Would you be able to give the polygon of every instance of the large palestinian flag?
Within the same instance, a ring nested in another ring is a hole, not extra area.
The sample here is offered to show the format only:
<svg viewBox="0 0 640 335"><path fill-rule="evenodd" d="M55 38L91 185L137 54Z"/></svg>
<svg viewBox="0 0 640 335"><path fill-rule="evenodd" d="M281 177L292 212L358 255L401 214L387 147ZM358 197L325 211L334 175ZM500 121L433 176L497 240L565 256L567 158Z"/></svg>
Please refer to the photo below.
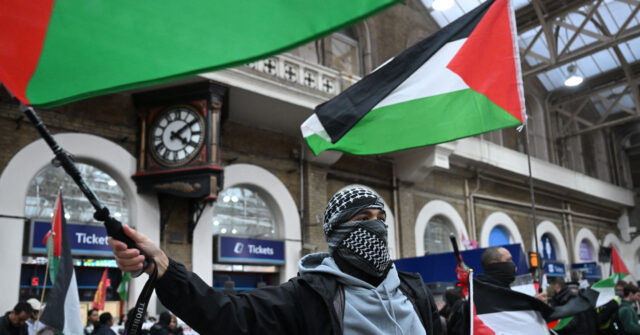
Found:
<svg viewBox="0 0 640 335"><path fill-rule="evenodd" d="M525 119L523 91L513 9L508 0L495 0L486 2L429 37L408 49L334 98L316 108L315 113L301 125L303 135L312 151L317 154L325 150L336 150L354 154L377 154L444 142L481 133L522 124Z"/></svg>
<svg viewBox="0 0 640 335"><path fill-rule="evenodd" d="M278 53L318 38L390 6L400 0L186 0L0 0L0 82L27 105L50 106L88 97L172 80L204 72L242 64Z"/></svg>
<svg viewBox="0 0 640 335"><path fill-rule="evenodd" d="M473 285L473 301L475 308L473 322L473 335L482 335L507 334L515 335L548 334L546 322L553 312L552 308L538 299L516 291L495 286L478 280L474 280Z"/></svg>
<svg viewBox="0 0 640 335"><path fill-rule="evenodd" d="M72 259L62 199L61 195L58 195L57 207L54 213L54 218L53 222L58 224L59 228L54 228L52 236L55 245L56 239L59 240L60 250L57 274L52 279L53 286L46 302L46 306L40 318L41 322L65 334L82 334L83 331L79 298L77 284ZM50 257L49 262L53 262Z"/></svg>

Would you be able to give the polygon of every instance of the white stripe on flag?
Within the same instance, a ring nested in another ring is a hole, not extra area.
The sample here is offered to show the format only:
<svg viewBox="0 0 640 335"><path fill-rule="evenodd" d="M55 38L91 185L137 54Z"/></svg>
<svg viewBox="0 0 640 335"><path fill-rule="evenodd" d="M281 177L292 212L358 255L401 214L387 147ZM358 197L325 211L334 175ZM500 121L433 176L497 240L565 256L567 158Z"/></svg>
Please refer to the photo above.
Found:
<svg viewBox="0 0 640 335"><path fill-rule="evenodd" d="M470 88L464 82L462 78L447 68L447 65L460 49L467 38L456 40L457 41L448 42L417 70L381 101L372 109L374 109L403 102L437 95Z"/></svg>
<svg viewBox="0 0 640 335"><path fill-rule="evenodd" d="M314 113L301 125L301 129L303 137L307 137L315 134L321 137L327 141L331 143L331 139L316 114Z"/></svg>
<svg viewBox="0 0 640 335"><path fill-rule="evenodd" d="M522 311L508 311L483 314L479 314L478 316L486 326L492 329L496 335L521 335L544 334L548 333L546 323L542 317L538 312L531 310L524 310Z"/></svg>
<svg viewBox="0 0 640 335"><path fill-rule="evenodd" d="M82 323L79 297L75 271L72 272L71 282L69 283L68 290L65 296L64 307L64 325L63 334L83 334L83 327Z"/></svg>

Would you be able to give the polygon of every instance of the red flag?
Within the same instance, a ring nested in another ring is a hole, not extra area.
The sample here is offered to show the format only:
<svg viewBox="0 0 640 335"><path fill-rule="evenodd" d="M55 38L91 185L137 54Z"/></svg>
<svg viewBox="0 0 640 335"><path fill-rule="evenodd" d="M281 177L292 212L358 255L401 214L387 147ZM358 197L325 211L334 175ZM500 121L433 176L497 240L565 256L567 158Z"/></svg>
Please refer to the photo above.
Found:
<svg viewBox="0 0 640 335"><path fill-rule="evenodd" d="M105 268L93 300L92 307L99 310L103 310L105 305L106 294L107 282L108 278L107 277L107 270L109 270Z"/></svg>
<svg viewBox="0 0 640 335"><path fill-rule="evenodd" d="M61 223L63 212L61 204L61 193L59 192L54 209L52 220L52 227L50 231L46 234L43 240L43 244L47 244L48 238L53 235L53 257L60 257L61 253L61 245L62 241L61 228Z"/></svg>
<svg viewBox="0 0 640 335"><path fill-rule="evenodd" d="M629 270L628 269L619 255L615 247L615 246L612 245L612 254L611 258L613 270L614 273L617 273L630 274Z"/></svg>

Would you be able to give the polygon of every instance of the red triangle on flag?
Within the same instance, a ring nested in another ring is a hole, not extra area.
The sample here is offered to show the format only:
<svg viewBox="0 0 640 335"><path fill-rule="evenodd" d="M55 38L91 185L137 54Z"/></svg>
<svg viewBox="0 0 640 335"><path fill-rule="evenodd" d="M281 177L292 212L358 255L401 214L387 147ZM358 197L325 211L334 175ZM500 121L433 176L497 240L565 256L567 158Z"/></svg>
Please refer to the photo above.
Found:
<svg viewBox="0 0 640 335"><path fill-rule="evenodd" d="M484 95L490 100L523 123L522 113L524 98L521 94L521 84L518 55L515 43L515 22L511 22L509 0L497 0L491 6L460 49L448 65L447 68L459 75L471 89Z"/></svg>
<svg viewBox="0 0 640 335"><path fill-rule="evenodd" d="M62 235L61 231L62 221L64 213L62 206L61 194L59 191L57 198L54 210L52 221L52 227L51 231L53 236L53 257L60 257L61 255L62 239Z"/></svg>
<svg viewBox="0 0 640 335"><path fill-rule="evenodd" d="M611 258L613 270L614 273L617 273L630 274L629 270L628 269L619 255L615 247L615 246L612 245L612 253Z"/></svg>
<svg viewBox="0 0 640 335"><path fill-rule="evenodd" d="M495 335L496 333L481 320L477 315L475 305L474 303L473 310L473 334L476 335Z"/></svg>

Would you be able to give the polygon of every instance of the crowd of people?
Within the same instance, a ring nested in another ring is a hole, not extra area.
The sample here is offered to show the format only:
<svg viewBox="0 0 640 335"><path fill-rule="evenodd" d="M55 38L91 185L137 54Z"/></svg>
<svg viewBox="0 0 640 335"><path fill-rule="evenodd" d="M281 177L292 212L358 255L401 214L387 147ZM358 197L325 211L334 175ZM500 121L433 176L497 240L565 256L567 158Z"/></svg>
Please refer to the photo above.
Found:
<svg viewBox="0 0 640 335"><path fill-rule="evenodd" d="M37 299L33 298L17 303L12 310L5 313L0 319L0 335L50 335L58 334L58 332L43 324L38 322L38 316L43 307ZM101 312L96 309L90 309L87 313L87 322L84 328L84 334L77 335L120 335L125 334L125 326L127 321L134 313L133 309L127 314L120 316L117 325L111 312ZM169 312L166 311L159 314L157 319L152 316L144 319L140 334L143 335L184 335L182 326L180 326L177 317Z"/></svg>
<svg viewBox="0 0 640 335"><path fill-rule="evenodd" d="M119 241L109 240L119 267L123 271L141 270L144 258L141 251L154 260L157 272L156 293L162 304L200 334L348 334L467 335L470 328L469 303L455 290L445 293L445 306L439 306L419 275L397 270L388 253L386 215L381 198L369 190L356 187L340 191L332 197L325 210L323 229L330 252L305 255L299 262L299 275L281 285L260 288L235 294L214 289L179 263L171 259L147 237L126 226L124 231L140 249L131 248ZM619 282L617 296L606 304L593 308L595 301L571 315L556 333L579 335L614 334L640 334L638 319L639 290L635 285ZM501 247L492 247L485 250L481 260L483 272L474 282L503 295L521 297L533 306L549 311L574 303L586 292L574 283L552 282L548 292L537 293L532 297L513 292L510 288L516 277L516 267L508 250ZM41 307L22 302L0 319L0 335L28 335L28 319L35 320ZM159 315L157 322L147 320L142 327L144 335L182 334L175 315L165 312ZM121 328L113 329L114 320L110 314L91 310L88 314L88 322L85 335L115 335ZM539 331L512 328L507 331L494 333L536 335L546 333L547 325L541 317L530 316L543 324ZM499 297L494 294L488 304L499 305ZM124 315L119 323L127 324Z"/></svg>

